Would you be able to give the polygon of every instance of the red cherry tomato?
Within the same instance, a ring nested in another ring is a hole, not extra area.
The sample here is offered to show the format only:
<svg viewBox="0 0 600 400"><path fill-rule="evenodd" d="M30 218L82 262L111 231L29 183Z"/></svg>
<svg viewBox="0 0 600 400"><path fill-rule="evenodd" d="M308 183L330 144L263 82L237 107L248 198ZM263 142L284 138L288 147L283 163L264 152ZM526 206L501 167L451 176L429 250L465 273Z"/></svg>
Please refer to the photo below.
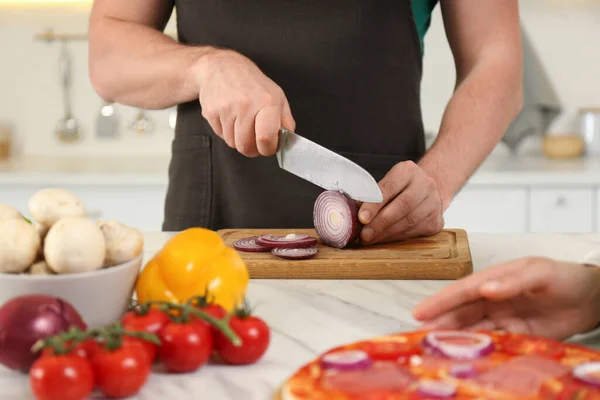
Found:
<svg viewBox="0 0 600 400"><path fill-rule="evenodd" d="M229 364L241 365L254 363L263 356L269 346L270 338L270 330L266 323L261 319L252 315L244 316L233 315L229 321L230 326L241 339L242 345L238 347L233 344L222 333L218 332L215 337L215 348L218 355L223 361Z"/></svg>
<svg viewBox="0 0 600 400"><path fill-rule="evenodd" d="M137 314L133 311L128 311L123 317L121 321L124 329L126 330L147 332L158 335L161 329L170 322L169 317L161 310L154 308L150 308L146 314Z"/></svg>
<svg viewBox="0 0 600 400"><path fill-rule="evenodd" d="M37 400L82 400L87 399L92 392L94 385L94 380L92 368L89 361L77 355L71 354L67 355L46 355L37 359L32 366L29 372L30 384L34 395Z"/></svg>
<svg viewBox="0 0 600 400"><path fill-rule="evenodd" d="M157 345L149 341L140 338L129 336L124 336L123 341L124 345L140 346L144 351L147 355L151 363L156 359L157 354L158 350L157 349Z"/></svg>
<svg viewBox="0 0 600 400"><path fill-rule="evenodd" d="M221 306L216 304L210 304L203 306L195 306L195 308L215 318L220 320L224 319L227 315L227 311ZM198 318L200 321L210 327L213 333L213 337L217 333L218 329L208 322L202 319Z"/></svg>
<svg viewBox="0 0 600 400"><path fill-rule="evenodd" d="M159 335L160 332L170 321L169 317L161 310L154 308L150 308L146 314L137 314L133 311L128 311L121 320L123 327L126 331L143 332ZM135 339L142 343L144 347L145 347L152 362L156 359L157 351L157 346L151 342L139 339ZM131 337L126 337L128 341L135 340Z"/></svg>
<svg viewBox="0 0 600 400"><path fill-rule="evenodd" d="M160 338L161 344L158 349L158 358L169 371L176 372L189 372L194 371L206 364L213 349L213 338L210 326L205 323L195 320L184 323L171 322L164 327L160 334Z"/></svg>
<svg viewBox="0 0 600 400"><path fill-rule="evenodd" d="M112 351L101 346L94 354L91 361L97 388L107 397L119 398L128 397L138 393L147 380L151 371L151 362L143 346L127 341L123 340L122 346Z"/></svg>
<svg viewBox="0 0 600 400"><path fill-rule="evenodd" d="M88 339L77 344L72 351L71 354L73 354L86 359L90 359L93 354L100 345L93 339ZM45 347L42 351L42 356L54 356L54 350L50 347ZM64 345L70 347L72 342L68 342Z"/></svg>
<svg viewBox="0 0 600 400"><path fill-rule="evenodd" d="M222 306L215 304L210 304L204 307L197 307L197 308L206 313L220 320L226 317L227 313L227 312Z"/></svg>

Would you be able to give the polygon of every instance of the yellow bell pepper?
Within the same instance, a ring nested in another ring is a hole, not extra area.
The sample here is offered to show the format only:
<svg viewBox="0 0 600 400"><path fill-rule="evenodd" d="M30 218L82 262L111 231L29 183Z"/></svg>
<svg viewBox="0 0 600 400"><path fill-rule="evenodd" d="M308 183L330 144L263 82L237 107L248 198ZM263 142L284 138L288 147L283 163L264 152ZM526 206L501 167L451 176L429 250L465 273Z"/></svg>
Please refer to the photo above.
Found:
<svg viewBox="0 0 600 400"><path fill-rule="evenodd" d="M235 250L226 246L219 234L211 230L200 228L190 228L173 236L164 246L146 265L140 274L136 283L136 293L138 302L143 303L150 301L165 301L180 304L195 296L205 296L207 288L213 302L225 308L228 312L242 305L249 281L249 276L246 264Z"/></svg>

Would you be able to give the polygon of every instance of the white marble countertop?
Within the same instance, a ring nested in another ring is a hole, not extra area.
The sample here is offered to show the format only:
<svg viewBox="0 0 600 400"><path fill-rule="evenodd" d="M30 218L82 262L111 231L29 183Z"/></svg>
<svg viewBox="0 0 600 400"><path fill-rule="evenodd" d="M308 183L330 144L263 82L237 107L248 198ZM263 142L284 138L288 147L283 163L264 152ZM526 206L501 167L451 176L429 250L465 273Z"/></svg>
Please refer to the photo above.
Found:
<svg viewBox="0 0 600 400"><path fill-rule="evenodd" d="M411 316L412 308L423 299L448 285L451 281L387 281L365 280L360 281L306 280L255 280L250 283L247 297L256 306L256 314L262 317L272 328L272 340L266 355L257 364L241 367L208 365L194 373L177 375L153 374L140 393L132 399L141 400L269 400L277 386L299 367L327 349L346 343L395 332L411 330L418 326ZM468 235L475 267L478 271L496 263L528 255L547 256L570 261L580 261L589 251L600 248L600 235L522 234L478 234ZM0 369L0 400L32 400L26 376ZM160 248L169 235L164 233L145 234L145 253L148 258ZM596 342L579 341L595 347Z"/></svg>
<svg viewBox="0 0 600 400"><path fill-rule="evenodd" d="M168 182L167 170L170 159L168 156L145 157L36 157L30 156L0 161L0 185L90 185L155 185L166 186ZM582 185L600 185L600 159L592 158L582 158L565 161L552 161L536 153L514 155L504 152L496 152L491 155L471 178L468 184L475 185L557 185L565 186Z"/></svg>

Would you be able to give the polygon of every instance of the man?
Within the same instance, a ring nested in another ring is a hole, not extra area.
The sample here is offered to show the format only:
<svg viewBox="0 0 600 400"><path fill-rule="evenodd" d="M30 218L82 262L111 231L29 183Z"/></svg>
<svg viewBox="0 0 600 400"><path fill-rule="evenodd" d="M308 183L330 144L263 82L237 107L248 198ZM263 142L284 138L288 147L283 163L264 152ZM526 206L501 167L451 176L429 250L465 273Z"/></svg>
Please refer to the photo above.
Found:
<svg viewBox="0 0 600 400"><path fill-rule="evenodd" d="M165 210L164 230L179 230L192 226L254 228L312 227L312 206L321 189L278 168L275 156L279 127L284 126L362 165L378 180L385 198L381 204L363 204L359 213L363 223L362 240L368 244L436 233L443 228L443 214L453 197L497 143L520 109L522 99L522 70L518 1L444 0L440 2L448 39L454 55L457 75L456 88L446 110L436 142L426 154L420 103L420 85L422 70L422 39L437 0L333 0L327 1L249 0L95 0L90 20L90 77L97 92L106 100L149 109L161 109L178 104L177 131L173 143ZM161 33L169 19L175 2L179 43Z"/></svg>
<svg viewBox="0 0 600 400"><path fill-rule="evenodd" d="M599 265L600 253L591 253L582 264L560 262L544 258L524 258L500 264L457 281L415 307L414 316L417 320L427 322L421 327L425 329L474 329L491 330L500 329L511 332L532 334L563 340L577 334L587 333L600 325L600 269L595 265Z"/></svg>

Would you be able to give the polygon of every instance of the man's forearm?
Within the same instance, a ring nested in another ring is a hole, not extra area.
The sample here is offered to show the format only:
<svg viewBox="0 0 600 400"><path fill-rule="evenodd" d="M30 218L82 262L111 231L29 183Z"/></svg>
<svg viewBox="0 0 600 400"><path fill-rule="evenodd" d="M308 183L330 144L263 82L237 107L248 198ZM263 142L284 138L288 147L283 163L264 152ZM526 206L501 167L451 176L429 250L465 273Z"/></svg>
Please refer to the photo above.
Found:
<svg viewBox="0 0 600 400"><path fill-rule="evenodd" d="M162 109L198 98L198 88L191 71L193 65L204 55L212 51L211 47L195 47L183 45L166 35L152 28L136 23L104 17L90 21L90 74L93 86L100 96L106 100L148 109Z"/></svg>
<svg viewBox="0 0 600 400"><path fill-rule="evenodd" d="M450 205L452 199L498 143L508 127L522 107L522 77L520 67L500 61L482 62L473 69L457 87L445 111L436 141L418 164L435 179L441 196L444 210Z"/></svg>

